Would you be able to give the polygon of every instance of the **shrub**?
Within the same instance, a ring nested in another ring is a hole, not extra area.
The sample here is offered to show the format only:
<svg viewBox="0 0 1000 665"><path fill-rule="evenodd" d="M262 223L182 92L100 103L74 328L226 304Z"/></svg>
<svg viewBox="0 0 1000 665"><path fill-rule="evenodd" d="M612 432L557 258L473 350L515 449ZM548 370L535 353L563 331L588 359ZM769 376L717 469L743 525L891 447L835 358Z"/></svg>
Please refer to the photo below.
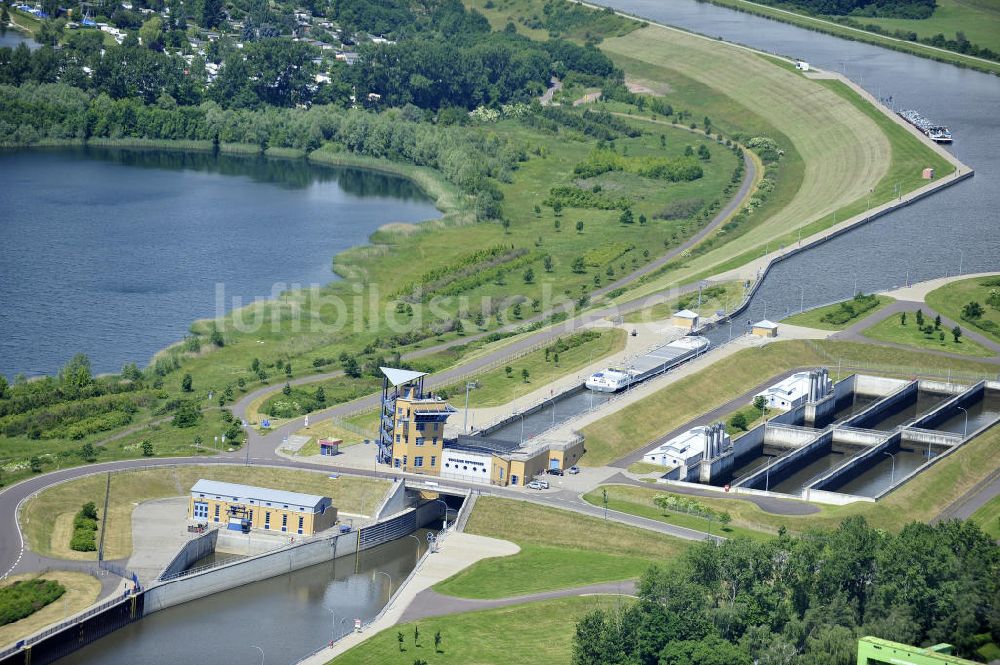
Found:
<svg viewBox="0 0 1000 665"><path fill-rule="evenodd" d="M98 529L98 516L94 502L86 502L74 516L73 531L69 545L71 550L86 552L96 550L96 533Z"/></svg>
<svg viewBox="0 0 1000 665"><path fill-rule="evenodd" d="M65 592L65 587L56 581L38 578L22 581L0 588L0 626L15 622L30 615L61 597Z"/></svg>

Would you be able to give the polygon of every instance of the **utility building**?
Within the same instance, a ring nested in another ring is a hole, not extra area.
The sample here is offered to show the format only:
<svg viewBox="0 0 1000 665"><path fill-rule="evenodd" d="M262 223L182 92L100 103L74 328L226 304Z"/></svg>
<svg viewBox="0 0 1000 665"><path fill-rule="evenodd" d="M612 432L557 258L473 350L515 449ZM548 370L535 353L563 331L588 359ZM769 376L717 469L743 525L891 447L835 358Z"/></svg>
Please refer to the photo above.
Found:
<svg viewBox="0 0 1000 665"><path fill-rule="evenodd" d="M686 480L693 476L702 460L716 458L732 446L732 442L722 423L712 425L695 427L671 439L643 456L645 462L679 469L678 477L682 480Z"/></svg>
<svg viewBox="0 0 1000 665"><path fill-rule="evenodd" d="M435 475L440 475L444 445L444 427L448 417L456 410L443 399L424 390L424 379L426 373L400 369L381 367L384 376L381 405L379 432L378 463L389 464L400 471Z"/></svg>
<svg viewBox="0 0 1000 665"><path fill-rule="evenodd" d="M757 394L756 397L763 397L768 407L786 410L792 409L806 402L815 402L827 396L834 388L826 369L806 372L798 372L778 383Z"/></svg>
<svg viewBox="0 0 1000 665"><path fill-rule="evenodd" d="M698 328L699 316L697 313L687 309L686 309L673 313L671 322L673 326L689 331Z"/></svg>
<svg viewBox="0 0 1000 665"><path fill-rule="evenodd" d="M337 521L337 511L330 498L294 492L209 480L199 479L191 489L189 507L189 519L226 524L228 529L247 532L250 528L302 535L311 535L334 525Z"/></svg>

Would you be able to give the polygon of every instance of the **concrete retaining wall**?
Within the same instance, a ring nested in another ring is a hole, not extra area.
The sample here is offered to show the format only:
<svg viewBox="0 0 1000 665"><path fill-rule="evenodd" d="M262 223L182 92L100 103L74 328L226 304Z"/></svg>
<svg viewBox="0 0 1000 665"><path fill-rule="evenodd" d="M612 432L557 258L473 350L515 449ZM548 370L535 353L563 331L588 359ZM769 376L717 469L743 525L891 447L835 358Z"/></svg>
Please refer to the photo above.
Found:
<svg viewBox="0 0 1000 665"><path fill-rule="evenodd" d="M957 407L968 407L972 404L982 400L985 396L985 381L981 381L967 390L944 402L934 409L912 423L915 428L931 429L959 412Z"/></svg>
<svg viewBox="0 0 1000 665"><path fill-rule="evenodd" d="M814 440L778 459L748 476L737 485L742 488L763 489L777 484L794 473L797 468L809 464L817 458L830 452L832 445L832 430L820 431Z"/></svg>
<svg viewBox="0 0 1000 665"><path fill-rule="evenodd" d="M831 493L854 477L883 460L885 452L891 452L898 449L901 441L901 434L897 432L886 437L884 441L857 455L818 479L805 488L804 495L815 490L825 491Z"/></svg>
<svg viewBox="0 0 1000 665"><path fill-rule="evenodd" d="M159 578L170 578L189 568L192 564L215 551L219 533L219 529L210 529L209 531L196 538L185 543L179 552L162 572Z"/></svg>
<svg viewBox="0 0 1000 665"><path fill-rule="evenodd" d="M396 480L388 491L384 500L377 510L373 514L374 519L379 520L403 511L407 507L407 503L405 483L401 480Z"/></svg>
<svg viewBox="0 0 1000 665"><path fill-rule="evenodd" d="M881 421L892 414L900 411L917 400L918 386L916 381L907 382L888 379L881 380L876 377L859 376L857 382L859 394L871 394L864 391L861 387L863 383L868 383L870 378L873 382L886 381L893 381L896 387L896 392L873 404L859 413L844 420L841 424L845 426L865 429Z"/></svg>
<svg viewBox="0 0 1000 665"><path fill-rule="evenodd" d="M157 584L146 591L145 613L150 613L222 591L298 570L343 556L355 555L360 551L366 550L405 536L440 516L443 507L438 502L429 502L421 506L411 509L361 529L343 534L335 534L297 543L263 554Z"/></svg>
<svg viewBox="0 0 1000 665"><path fill-rule="evenodd" d="M971 386L936 380L921 379L918 381L920 389L929 392L948 394L958 394L966 390Z"/></svg>
<svg viewBox="0 0 1000 665"><path fill-rule="evenodd" d="M906 386L908 382L905 380L867 375L855 375L854 390L857 394L878 397L886 397Z"/></svg>
<svg viewBox="0 0 1000 665"><path fill-rule="evenodd" d="M798 448L806 444L816 438L817 434L817 430L807 429L801 429L797 427L785 427L772 422L767 424L764 434L764 444L777 448L785 449Z"/></svg>
<svg viewBox="0 0 1000 665"><path fill-rule="evenodd" d="M835 428L833 431L833 442L839 444L868 447L876 445L884 441L890 435L886 432L874 430L866 430L851 428Z"/></svg>

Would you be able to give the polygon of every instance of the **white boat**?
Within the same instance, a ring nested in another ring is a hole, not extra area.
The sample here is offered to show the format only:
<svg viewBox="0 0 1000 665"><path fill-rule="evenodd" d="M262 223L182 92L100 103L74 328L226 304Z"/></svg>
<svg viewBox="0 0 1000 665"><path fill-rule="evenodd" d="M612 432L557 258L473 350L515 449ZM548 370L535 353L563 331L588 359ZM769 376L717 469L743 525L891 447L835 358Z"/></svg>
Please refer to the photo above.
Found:
<svg viewBox="0 0 1000 665"><path fill-rule="evenodd" d="M662 373L705 351L711 343L707 338L700 336L686 336L657 348L631 360L627 366L606 368L591 375L585 382L585 387L593 391L611 393L625 389L654 375Z"/></svg>

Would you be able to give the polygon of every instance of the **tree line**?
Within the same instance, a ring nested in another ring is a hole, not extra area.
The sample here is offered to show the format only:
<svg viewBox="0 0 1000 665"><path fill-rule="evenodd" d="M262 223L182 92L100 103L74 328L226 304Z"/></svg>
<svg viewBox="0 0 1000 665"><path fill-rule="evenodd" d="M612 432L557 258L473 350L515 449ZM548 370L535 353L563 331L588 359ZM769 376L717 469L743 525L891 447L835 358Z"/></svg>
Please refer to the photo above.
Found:
<svg viewBox="0 0 1000 665"><path fill-rule="evenodd" d="M584 616L575 628L573 665L850 665L855 662L857 637L869 635L917 646L945 642L955 645L958 655L971 656L986 641L1000 642L1000 548L974 523L954 520L932 525L913 522L894 535L870 526L861 516L845 519L837 530L814 530L794 538L783 531L772 540L731 539L718 544L706 540L687 551L675 566L653 566L641 579L638 601L619 609L596 610Z"/></svg>

